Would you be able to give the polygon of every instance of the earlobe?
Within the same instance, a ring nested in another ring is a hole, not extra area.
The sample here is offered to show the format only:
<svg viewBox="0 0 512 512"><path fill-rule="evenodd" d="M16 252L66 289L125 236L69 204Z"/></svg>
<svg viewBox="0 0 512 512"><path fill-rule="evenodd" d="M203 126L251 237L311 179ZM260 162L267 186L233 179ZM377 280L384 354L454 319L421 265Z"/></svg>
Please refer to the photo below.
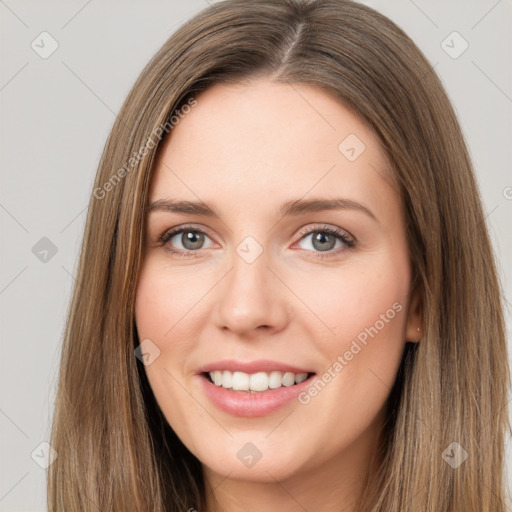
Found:
<svg viewBox="0 0 512 512"><path fill-rule="evenodd" d="M420 341L422 336L421 293L420 295L419 287L415 287L414 291L413 291L407 314L406 336L405 337L406 340L415 343Z"/></svg>

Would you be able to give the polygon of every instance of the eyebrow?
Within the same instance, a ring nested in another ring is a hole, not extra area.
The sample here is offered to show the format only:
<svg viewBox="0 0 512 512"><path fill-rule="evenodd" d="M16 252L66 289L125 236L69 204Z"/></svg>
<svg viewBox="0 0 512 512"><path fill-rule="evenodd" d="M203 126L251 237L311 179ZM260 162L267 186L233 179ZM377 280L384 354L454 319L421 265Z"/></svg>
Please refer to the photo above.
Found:
<svg viewBox="0 0 512 512"><path fill-rule="evenodd" d="M342 210L347 209L361 211L378 223L378 219L370 209L362 204L346 198L335 198L333 199L314 199L306 200L302 199L292 200L283 203L279 209L279 213L282 217L291 216L297 216L308 213L333 210ZM180 200L158 199L147 207L147 211L161 211L194 215L219 218L213 207L208 203L201 201L186 201Z"/></svg>

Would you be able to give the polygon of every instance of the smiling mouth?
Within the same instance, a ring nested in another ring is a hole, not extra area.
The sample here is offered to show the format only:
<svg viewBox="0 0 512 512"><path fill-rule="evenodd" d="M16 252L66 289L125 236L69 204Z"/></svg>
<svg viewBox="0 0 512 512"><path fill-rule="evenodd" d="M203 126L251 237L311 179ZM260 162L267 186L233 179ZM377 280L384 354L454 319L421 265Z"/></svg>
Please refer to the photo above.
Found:
<svg viewBox="0 0 512 512"><path fill-rule="evenodd" d="M246 393L260 393L286 387L292 387L305 381L313 377L316 373L300 373L273 371L271 372L259 372L251 374L243 372L236 372L215 370L210 372L203 372L202 374L209 382L218 387L231 391Z"/></svg>

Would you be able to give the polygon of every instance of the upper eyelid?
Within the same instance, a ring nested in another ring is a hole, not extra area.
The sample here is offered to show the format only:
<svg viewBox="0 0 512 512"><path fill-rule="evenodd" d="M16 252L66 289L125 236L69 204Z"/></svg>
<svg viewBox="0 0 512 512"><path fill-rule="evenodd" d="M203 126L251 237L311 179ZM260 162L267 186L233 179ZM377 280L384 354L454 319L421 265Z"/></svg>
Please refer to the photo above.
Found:
<svg viewBox="0 0 512 512"><path fill-rule="evenodd" d="M297 234L301 236L305 236L310 234L314 232L321 232L325 231L329 232L333 232L332 234L337 236L344 235L354 241L358 240L347 230L338 226L334 226L323 223L322 225L318 225L313 227L306 228L306 227L300 229Z"/></svg>
<svg viewBox="0 0 512 512"><path fill-rule="evenodd" d="M201 226L200 227L193 225L178 225L178 226L171 228L165 230L159 238L163 238L168 234L173 236L173 237L180 233L184 231L193 231L202 232L207 235L211 238L213 238L209 233L209 229L205 227Z"/></svg>

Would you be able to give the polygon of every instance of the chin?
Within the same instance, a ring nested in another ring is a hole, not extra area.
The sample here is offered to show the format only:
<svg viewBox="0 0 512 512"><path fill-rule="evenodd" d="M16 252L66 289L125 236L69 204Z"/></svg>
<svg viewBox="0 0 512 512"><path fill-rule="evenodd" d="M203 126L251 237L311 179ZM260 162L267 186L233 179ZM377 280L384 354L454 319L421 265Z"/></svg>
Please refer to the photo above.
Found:
<svg viewBox="0 0 512 512"><path fill-rule="evenodd" d="M285 480L304 470L307 461L300 458L301 451L300 447L284 446L276 436L276 445L274 446L266 440L252 442L251 440L230 441L229 446L223 446L221 450L215 452L199 453L197 456L205 469L231 479L258 482L271 482Z"/></svg>

